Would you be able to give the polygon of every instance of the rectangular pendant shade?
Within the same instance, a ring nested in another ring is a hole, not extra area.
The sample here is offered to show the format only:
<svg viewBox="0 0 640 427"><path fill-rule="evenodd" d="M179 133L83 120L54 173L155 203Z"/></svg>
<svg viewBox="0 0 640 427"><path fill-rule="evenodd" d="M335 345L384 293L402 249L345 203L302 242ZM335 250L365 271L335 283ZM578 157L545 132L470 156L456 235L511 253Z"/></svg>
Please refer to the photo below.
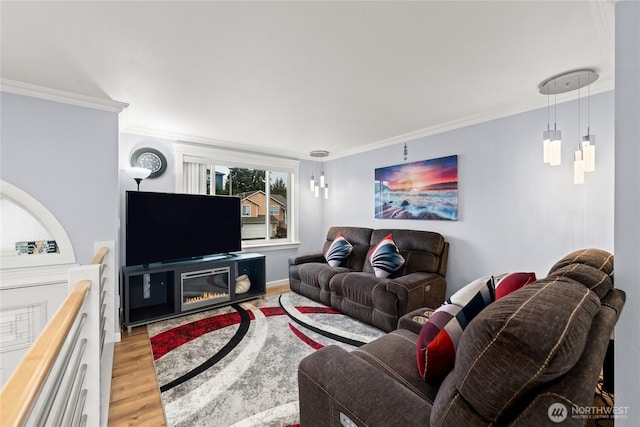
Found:
<svg viewBox="0 0 640 427"><path fill-rule="evenodd" d="M582 157L582 151L577 149L574 153L574 184L583 184L584 180L585 162Z"/></svg>
<svg viewBox="0 0 640 427"><path fill-rule="evenodd" d="M543 158L544 162L554 166L561 164L561 131L555 129L553 130L547 130L543 132Z"/></svg>
<svg viewBox="0 0 640 427"><path fill-rule="evenodd" d="M595 171L595 135L587 135L583 137L582 146L585 164L585 172L591 172Z"/></svg>

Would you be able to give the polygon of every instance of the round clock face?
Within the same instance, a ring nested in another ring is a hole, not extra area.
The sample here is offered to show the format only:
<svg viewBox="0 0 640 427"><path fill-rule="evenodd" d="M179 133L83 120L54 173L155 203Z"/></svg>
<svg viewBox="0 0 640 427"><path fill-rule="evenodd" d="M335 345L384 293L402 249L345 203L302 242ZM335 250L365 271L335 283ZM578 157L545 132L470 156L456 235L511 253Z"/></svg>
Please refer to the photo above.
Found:
<svg viewBox="0 0 640 427"><path fill-rule="evenodd" d="M155 149L146 147L135 150L131 158L131 165L133 166L146 168L151 170L150 179L161 175L166 169L166 158L161 152Z"/></svg>

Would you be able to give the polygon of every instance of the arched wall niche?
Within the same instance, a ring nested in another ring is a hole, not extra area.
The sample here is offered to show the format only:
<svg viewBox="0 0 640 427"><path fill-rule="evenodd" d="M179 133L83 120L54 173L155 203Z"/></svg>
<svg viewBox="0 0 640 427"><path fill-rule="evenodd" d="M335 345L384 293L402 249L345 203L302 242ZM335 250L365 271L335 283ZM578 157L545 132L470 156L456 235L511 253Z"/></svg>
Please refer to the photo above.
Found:
<svg viewBox="0 0 640 427"><path fill-rule="evenodd" d="M3 180L0 180L0 198L8 200L19 207L32 216L35 221L41 225L56 243L58 248L58 253L51 253L32 255L25 255L7 254L3 253L0 257L0 269L47 266L63 264L71 264L76 262L74 251L70 240L62 225L48 209L34 198L19 188ZM0 212L3 224L7 223L12 219L4 217L5 212Z"/></svg>

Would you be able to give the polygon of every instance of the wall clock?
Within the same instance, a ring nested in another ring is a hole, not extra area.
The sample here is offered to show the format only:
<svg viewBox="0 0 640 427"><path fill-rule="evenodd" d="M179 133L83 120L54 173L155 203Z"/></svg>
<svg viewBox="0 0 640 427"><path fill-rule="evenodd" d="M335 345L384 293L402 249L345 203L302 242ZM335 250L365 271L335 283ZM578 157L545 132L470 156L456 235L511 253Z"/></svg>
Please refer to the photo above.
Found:
<svg viewBox="0 0 640 427"><path fill-rule="evenodd" d="M147 147L136 149L132 154L131 159L131 166L147 168L151 170L150 178L154 178L163 174L166 170L167 164L165 156L159 151L153 148Z"/></svg>

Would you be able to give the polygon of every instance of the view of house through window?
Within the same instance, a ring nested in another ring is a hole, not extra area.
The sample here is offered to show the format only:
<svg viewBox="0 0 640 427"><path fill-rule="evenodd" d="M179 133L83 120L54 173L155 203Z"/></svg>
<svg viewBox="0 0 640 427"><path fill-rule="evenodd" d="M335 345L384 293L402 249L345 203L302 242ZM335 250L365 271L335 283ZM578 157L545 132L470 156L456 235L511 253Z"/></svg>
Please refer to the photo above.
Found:
<svg viewBox="0 0 640 427"><path fill-rule="evenodd" d="M214 165L206 165L206 194L239 196L241 199L242 231L242 241L287 239L288 233L288 221L287 214L289 178L289 174L285 172L273 172L264 170Z"/></svg>

